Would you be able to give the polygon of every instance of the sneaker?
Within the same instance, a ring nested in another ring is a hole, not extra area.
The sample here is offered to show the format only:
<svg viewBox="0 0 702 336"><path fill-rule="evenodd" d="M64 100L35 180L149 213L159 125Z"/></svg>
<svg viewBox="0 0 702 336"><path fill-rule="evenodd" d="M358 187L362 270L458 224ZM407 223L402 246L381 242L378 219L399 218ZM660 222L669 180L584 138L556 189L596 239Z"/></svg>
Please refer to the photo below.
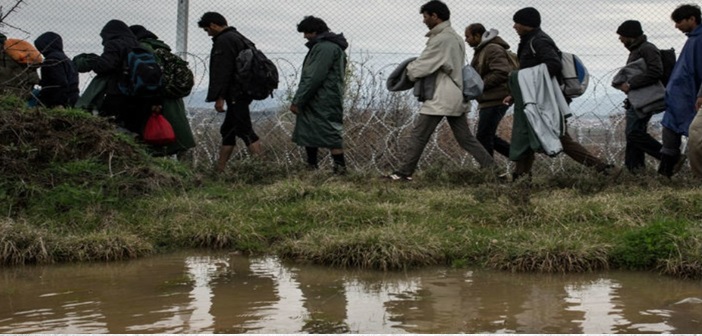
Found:
<svg viewBox="0 0 702 336"><path fill-rule="evenodd" d="M672 172L673 174L677 174L682 169L684 165L687 160L687 155L685 154L681 154L678 158L677 162L674 164Z"/></svg>
<svg viewBox="0 0 702 336"><path fill-rule="evenodd" d="M386 179L394 181L412 181L412 177L400 173L394 172L394 173L387 175L383 176L384 179Z"/></svg>
<svg viewBox="0 0 702 336"><path fill-rule="evenodd" d="M510 172L500 173L498 172L496 175L496 180L499 182L511 182L512 174L508 173Z"/></svg>

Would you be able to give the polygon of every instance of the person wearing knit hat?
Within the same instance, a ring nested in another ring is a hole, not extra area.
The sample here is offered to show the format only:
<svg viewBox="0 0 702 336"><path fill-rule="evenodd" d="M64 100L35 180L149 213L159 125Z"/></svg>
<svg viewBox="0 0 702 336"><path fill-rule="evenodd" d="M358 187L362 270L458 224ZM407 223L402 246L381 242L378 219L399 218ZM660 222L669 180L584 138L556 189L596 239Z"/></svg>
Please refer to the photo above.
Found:
<svg viewBox="0 0 702 336"><path fill-rule="evenodd" d="M616 31L622 44L630 51L626 64L631 64L636 61L643 60L645 64L645 71L613 82L613 86L629 96L630 92L637 93L639 89L650 90L650 86L658 85L663 75L663 66L659 49L647 39L643 32L640 22L633 20L627 20L620 25ZM661 154L662 144L648 133L647 128L652 115L637 109L633 106L636 102L634 97L630 103L628 97L623 104L626 108L625 119L625 136L626 140L624 166L633 174L640 173L645 167L645 155L648 154L656 159L661 160Z"/></svg>
<svg viewBox="0 0 702 336"><path fill-rule="evenodd" d="M542 64L546 66L551 77L559 76L563 67L561 62L559 49L551 37L540 28L541 22L541 17L537 9L530 7L519 9L513 16L513 27L520 38L517 54L519 58L520 69L530 68ZM512 176L514 180L522 178L530 178L535 155L529 144L528 132L519 132L514 130L530 127L526 119L523 106L515 106L512 131L512 137L510 143L510 159L516 162L516 166ZM599 173L615 178L621 173L621 169L612 164L608 164L599 158L593 155L579 143L574 140L568 133L566 124L564 133L559 139L563 148L563 152L574 160L588 167L592 167ZM503 100L504 104L510 105L516 101L512 96L508 96ZM522 100L517 102L523 104Z"/></svg>
<svg viewBox="0 0 702 336"><path fill-rule="evenodd" d="M644 34L640 22L635 20L627 20L620 25L616 31L619 35L630 38L636 38Z"/></svg>
<svg viewBox="0 0 702 336"><path fill-rule="evenodd" d="M540 14L537 9L531 7L527 7L519 10L515 13L513 17L513 21L522 25L535 28L539 28L541 23L541 19Z"/></svg>

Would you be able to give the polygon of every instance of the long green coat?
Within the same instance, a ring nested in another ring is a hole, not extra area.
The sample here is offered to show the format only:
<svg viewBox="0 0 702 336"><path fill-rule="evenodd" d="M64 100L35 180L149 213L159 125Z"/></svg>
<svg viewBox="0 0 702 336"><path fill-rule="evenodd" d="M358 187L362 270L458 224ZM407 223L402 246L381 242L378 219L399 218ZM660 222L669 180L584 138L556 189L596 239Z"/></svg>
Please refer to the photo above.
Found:
<svg viewBox="0 0 702 336"><path fill-rule="evenodd" d="M298 107L298 113L292 139L298 145L308 147L337 148L343 148L342 131L344 83L346 64L346 56L344 50L348 45L342 34L325 33L319 35L316 40L310 41L307 45L310 49L303 64L299 86L292 102Z"/></svg>
<svg viewBox="0 0 702 336"><path fill-rule="evenodd" d="M186 113L185 105L182 98L173 99L171 98L164 98L162 111L163 115L169 122L173 128L176 138L174 143L164 146L152 146L152 150L154 154L171 155L195 147L196 143ZM146 38L140 40L141 46L153 52L156 49L166 48L170 51L170 47L163 42L156 39Z"/></svg>

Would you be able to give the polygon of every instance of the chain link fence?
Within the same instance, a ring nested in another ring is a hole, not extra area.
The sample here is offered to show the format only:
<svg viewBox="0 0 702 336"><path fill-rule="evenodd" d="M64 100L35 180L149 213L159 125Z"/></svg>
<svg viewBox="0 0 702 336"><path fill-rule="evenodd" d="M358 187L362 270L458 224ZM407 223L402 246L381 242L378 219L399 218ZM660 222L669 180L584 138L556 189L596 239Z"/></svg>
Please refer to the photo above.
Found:
<svg viewBox="0 0 702 336"><path fill-rule="evenodd" d="M385 172L392 170L402 155L403 143L420 106L409 93L390 93L385 88L385 79L398 63L421 52L425 45L427 29L418 10L425 0L345 0L240 1L186 0L31 0L19 1L1 0L3 22L0 31L11 37L33 40L45 31L54 31L63 36L65 50L69 57L85 52L100 53L102 48L99 32L109 19L121 19L129 25L141 24L186 56L196 77L196 86L185 100L198 145L192 152L195 166L210 166L215 159L220 142L219 129L223 116L214 111L213 104L204 102L208 81L208 65L211 40L196 24L203 12L214 11L222 13L234 27L248 37L278 65L281 82L273 98L252 103L254 128L262 139L268 159L288 167L298 166L305 152L290 141L295 118L287 109L296 88L302 62L307 50L302 35L296 31L296 25L307 14L323 18L335 33L344 33L349 42L350 75L347 79L344 126L347 160L353 170ZM512 27L512 14L522 7L533 6L541 12L543 30L553 37L560 49L578 54L588 67L591 77L589 90L571 104L575 114L569 121L571 135L594 153L607 161L621 164L623 160L623 94L610 86L613 75L626 61L628 52L618 40L617 27L623 20L634 19L641 21L648 39L660 48L675 48L679 53L686 37L675 29L669 15L678 4L667 1L645 1L613 0L589 2L576 2L552 0L519 1L509 0L473 1L445 0L451 11L451 24L461 35L468 24L478 22L500 31L500 36L516 49L519 39ZM442 123L425 150L419 168L435 165L474 166L475 162L453 139L447 124ZM508 140L511 123L511 110L497 131ZM562 155L553 160L540 160L551 171L560 169L564 159ZM652 133L660 138L659 114L651 123ZM467 117L474 128L477 123L474 105ZM82 75L81 88L86 87L91 75ZM243 143L239 143L239 156L246 156ZM472 49L467 47L467 62L472 58ZM499 163L508 164L506 159L496 154ZM179 6L182 25L178 30Z"/></svg>

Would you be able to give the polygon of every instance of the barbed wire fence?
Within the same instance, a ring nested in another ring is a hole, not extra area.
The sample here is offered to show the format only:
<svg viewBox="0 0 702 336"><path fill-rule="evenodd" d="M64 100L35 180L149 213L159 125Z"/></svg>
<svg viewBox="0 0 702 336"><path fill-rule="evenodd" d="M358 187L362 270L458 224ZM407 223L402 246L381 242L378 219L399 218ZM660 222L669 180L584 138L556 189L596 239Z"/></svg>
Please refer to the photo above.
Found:
<svg viewBox="0 0 702 336"><path fill-rule="evenodd" d="M194 167L209 168L215 160L220 143L219 127L224 116L215 112L212 104L204 102L209 76L208 70L211 41L195 24L203 12L218 11L228 18L230 24L254 41L278 66L281 82L273 98L254 102L251 107L254 127L262 140L268 161L292 168L300 166L304 160L304 150L290 141L296 117L287 109L295 91L306 49L302 37L294 28L306 14L322 17L335 32L344 32L351 44L344 111L344 138L348 163L351 169L368 172L389 172L400 162L406 138L421 106L409 92L392 93L385 90L385 81L396 65L406 58L418 55L424 47L426 28L422 23L419 8L425 1L390 0L374 2L350 0L346 2L297 0L282 3L273 0L217 2L210 0L188 0L186 49L182 51L195 75L196 83L193 93L184 99L198 146L190 152ZM469 23L480 22L500 30L500 35L516 49L519 39L512 29L511 15L521 7L534 6L541 11L543 29L552 36L561 49L577 53L590 69L590 85L585 95L575 99L571 107L576 113L568 122L571 135L587 148L607 161L619 164L623 162L624 133L623 94L610 86L612 77L625 62L628 52L617 39L616 28L623 20L640 19L650 39L661 48L674 46L678 51L686 38L674 29L668 15L678 5L663 1L645 1L639 4L602 1L597 5L550 0L536 1L499 1L469 3L446 0L452 11L452 25L460 35ZM109 19L120 19L129 24L143 24L171 46L175 46L178 8L185 0L134 0L117 3L106 0L63 0L51 1L25 0L17 11L7 18L0 30L7 35L32 40L45 31L56 31L64 37L64 48L69 57L86 52L100 53L102 49L99 31ZM457 145L446 123L442 123L427 146L419 164L419 169L435 165L466 167L478 166L471 157ZM561 155L554 159L542 161L540 169L559 170L569 159ZM511 124L511 108L497 131L503 138L509 139ZM474 130L477 124L475 102L468 113L469 121ZM239 141L235 157L247 157L245 146ZM660 139L660 126L654 117L651 133ZM85 89L91 78L90 74L81 76L81 87ZM497 154L497 162L508 167L509 161ZM17 1L0 0L0 5L7 8ZM472 58L472 49L467 46L467 62ZM331 165L330 158L326 156L321 163Z"/></svg>

